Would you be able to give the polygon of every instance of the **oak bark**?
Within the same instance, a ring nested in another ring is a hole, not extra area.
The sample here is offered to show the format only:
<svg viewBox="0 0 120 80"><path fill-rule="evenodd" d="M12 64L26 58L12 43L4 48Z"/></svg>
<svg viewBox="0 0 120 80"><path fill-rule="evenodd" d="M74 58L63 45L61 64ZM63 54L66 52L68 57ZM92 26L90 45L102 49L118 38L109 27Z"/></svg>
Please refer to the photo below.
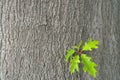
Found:
<svg viewBox="0 0 120 80"><path fill-rule="evenodd" d="M1 70L1 80L120 80L120 0L0 0L0 41L1 67L0 72ZM80 72L70 75L68 68L69 65L65 62L64 57L66 53L65 50L76 44L78 44L80 40L86 41L90 38L99 40L100 44L98 49L88 53L87 54L92 57L97 64L97 76L95 79L82 71L82 69L80 66Z"/></svg>

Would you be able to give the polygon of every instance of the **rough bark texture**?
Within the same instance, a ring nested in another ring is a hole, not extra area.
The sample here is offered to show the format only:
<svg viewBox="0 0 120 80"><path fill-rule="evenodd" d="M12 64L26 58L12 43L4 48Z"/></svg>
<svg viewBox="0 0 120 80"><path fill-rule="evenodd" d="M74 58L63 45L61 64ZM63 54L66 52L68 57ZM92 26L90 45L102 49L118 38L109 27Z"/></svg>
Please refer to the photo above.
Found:
<svg viewBox="0 0 120 80"><path fill-rule="evenodd" d="M1 64L1 80L81 80L95 80L120 80L120 0L0 0L0 42ZM81 40L87 41L86 40L91 37L100 41L99 49L93 51L87 54L93 57L93 60L98 64L97 71L97 77L98 78L94 79L87 74L83 73L81 69L79 73L75 73L74 75L70 75L68 68L68 64L64 60L65 50L70 47L76 44Z"/></svg>

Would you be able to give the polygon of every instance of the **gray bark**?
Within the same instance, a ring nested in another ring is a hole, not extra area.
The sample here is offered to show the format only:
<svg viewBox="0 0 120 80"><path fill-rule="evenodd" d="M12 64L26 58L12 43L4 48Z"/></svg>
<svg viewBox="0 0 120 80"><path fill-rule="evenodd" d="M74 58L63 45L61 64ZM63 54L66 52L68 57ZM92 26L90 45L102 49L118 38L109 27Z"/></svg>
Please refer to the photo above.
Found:
<svg viewBox="0 0 120 80"><path fill-rule="evenodd" d="M1 80L81 80L95 80L120 80L120 23L120 0L0 0L0 38L1 68ZM97 64L97 76L95 79L82 71L82 68L80 68L80 72L70 75L68 68L69 65L65 62L64 57L66 53L65 50L76 44L81 40L86 41L89 37L96 39L100 41L99 47L98 49L88 53L87 54L92 57Z"/></svg>

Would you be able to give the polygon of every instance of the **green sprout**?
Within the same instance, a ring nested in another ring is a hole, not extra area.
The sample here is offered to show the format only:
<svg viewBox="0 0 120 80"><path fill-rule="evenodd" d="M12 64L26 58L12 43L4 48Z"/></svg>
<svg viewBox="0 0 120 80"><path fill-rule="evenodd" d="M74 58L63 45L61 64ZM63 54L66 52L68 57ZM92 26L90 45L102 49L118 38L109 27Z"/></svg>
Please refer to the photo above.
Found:
<svg viewBox="0 0 120 80"><path fill-rule="evenodd" d="M78 45L74 46L72 47L74 48L71 48L65 51L68 53L65 55L65 58L66 62L69 62L69 70L72 75L75 71L79 71L79 63L82 63L83 65L83 70L84 72L88 72L89 74L95 78L96 76L96 72L97 72L95 68L97 65L97 64L92 61L91 62L91 57L90 57L83 53L84 50L84 52L87 51L92 51L94 49L98 48L99 41L95 40L89 39L87 43L86 41L84 45L82 45L83 43L81 40L80 43Z"/></svg>

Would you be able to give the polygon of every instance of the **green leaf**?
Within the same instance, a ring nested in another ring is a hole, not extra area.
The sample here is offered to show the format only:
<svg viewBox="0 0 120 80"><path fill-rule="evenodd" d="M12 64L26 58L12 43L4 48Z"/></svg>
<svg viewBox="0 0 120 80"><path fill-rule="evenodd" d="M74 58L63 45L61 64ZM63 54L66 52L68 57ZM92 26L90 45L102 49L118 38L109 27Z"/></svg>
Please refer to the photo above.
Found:
<svg viewBox="0 0 120 80"><path fill-rule="evenodd" d="M74 48L78 50L79 50L80 46L82 45L82 41L80 41L78 45L72 47Z"/></svg>
<svg viewBox="0 0 120 80"><path fill-rule="evenodd" d="M75 72L75 71L79 71L78 63L79 64L80 63L79 56L77 55L71 58L73 59L70 60L70 64L69 69L71 74Z"/></svg>
<svg viewBox="0 0 120 80"><path fill-rule="evenodd" d="M82 41L80 41L78 45L80 49L81 44L82 46Z"/></svg>
<svg viewBox="0 0 120 80"><path fill-rule="evenodd" d="M94 62L90 61L91 59L91 57L89 57L85 54L81 54L82 62L84 66L83 67L84 72L88 72L91 76L96 77L96 72L97 72L95 68L93 67L97 66Z"/></svg>
<svg viewBox="0 0 120 80"><path fill-rule="evenodd" d="M65 55L65 59L67 63L68 61L70 56L72 56L75 52L75 50L74 49L70 49L66 51L68 53Z"/></svg>
<svg viewBox="0 0 120 80"><path fill-rule="evenodd" d="M89 39L88 42L83 45L82 50L85 51L92 51L90 50L95 49L99 47L97 46L99 42L96 40Z"/></svg>
<svg viewBox="0 0 120 80"><path fill-rule="evenodd" d="M80 48L76 45L77 46L73 46L73 48L78 49Z"/></svg>

